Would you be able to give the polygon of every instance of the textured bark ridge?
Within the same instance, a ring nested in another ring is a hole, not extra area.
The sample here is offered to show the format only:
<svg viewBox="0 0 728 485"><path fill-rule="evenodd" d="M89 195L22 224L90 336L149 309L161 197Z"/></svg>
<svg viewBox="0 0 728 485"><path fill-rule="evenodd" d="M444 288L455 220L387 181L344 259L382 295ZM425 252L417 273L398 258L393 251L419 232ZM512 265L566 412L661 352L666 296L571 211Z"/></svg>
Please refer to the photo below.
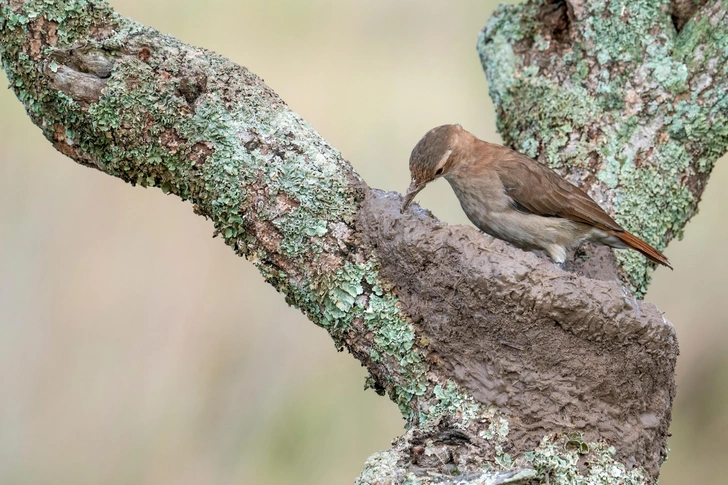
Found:
<svg viewBox="0 0 728 485"><path fill-rule="evenodd" d="M252 73L211 52L192 47L119 16L100 0L0 0L0 55L12 88L32 119L58 150L80 163L140 186L157 187L192 203L195 212L210 219L223 241L258 267L263 277L306 315L329 332L338 348L347 348L371 372L366 385L390 396L407 420L410 429L391 448L368 459L358 484L470 483L653 484L663 458L672 399L677 348L673 328L653 306L642 303L616 281L611 252L599 254L600 268L576 258L569 272L471 229L444 225L418 207L399 215L400 196L371 190L331 146ZM716 89L725 85L725 64L714 64L713 37L718 39L722 7L707 5L698 11L704 30L684 25L696 49L701 50L708 79L687 69L679 100L651 79L670 71L655 67L625 73L621 83L638 83L641 91L623 106L613 91L614 104L601 105L605 62L623 62L624 54L609 49L576 65L585 82L576 87L568 54L576 20L587 23L597 6L533 3L500 10L485 32L480 45L499 110L499 123L510 143L559 166L617 214L629 229L651 227L651 242L669 240L694 210L714 156L723 150L726 136L717 107L724 101ZM661 5L642 1L639 14L669 20ZM563 89L535 63L564 67ZM660 215L653 226L647 216L666 209L670 225ZM645 261L635 260L629 268L645 272ZM631 193L627 189L639 181L647 190ZM649 152L649 133L662 144ZM634 50L630 62L638 63L643 51ZM537 95L543 104L521 104ZM636 110L627 119L619 107ZM607 133L623 136L612 143Z"/></svg>
<svg viewBox="0 0 728 485"><path fill-rule="evenodd" d="M728 23L726 1L625 0L537 0L514 6L502 6L494 13L477 43L497 111L498 128L507 144L549 165L584 189L626 228L661 250L673 237L680 236L686 223L694 214L713 165L728 147ZM622 278L639 296L645 293L651 272L643 257L633 252L618 252L616 256Z"/></svg>

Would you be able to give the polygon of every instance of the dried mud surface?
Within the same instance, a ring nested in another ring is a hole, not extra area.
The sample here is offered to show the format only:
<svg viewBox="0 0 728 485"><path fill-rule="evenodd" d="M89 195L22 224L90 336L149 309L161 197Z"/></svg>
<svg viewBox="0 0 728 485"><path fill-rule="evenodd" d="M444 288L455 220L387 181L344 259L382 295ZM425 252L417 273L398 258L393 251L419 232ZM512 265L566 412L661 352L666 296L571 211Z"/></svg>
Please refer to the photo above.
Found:
<svg viewBox="0 0 728 485"><path fill-rule="evenodd" d="M586 441L605 440L617 448L617 458L629 466L641 464L656 478L667 436L672 400L675 394L674 369L678 349L674 329L655 306L635 300L607 271L612 256L593 246L581 250L590 258L578 257L565 266L601 279L593 279L560 269L549 261L534 254L521 251L469 227L447 225L414 204L403 216L399 211L401 195L370 190L365 199L357 223L359 236L374 250L382 265L383 276L394 284L405 311L429 341L430 362L442 363L432 370L454 379L482 403L495 405L511 417L510 437L517 452L534 448L545 434L555 432L581 433Z"/></svg>

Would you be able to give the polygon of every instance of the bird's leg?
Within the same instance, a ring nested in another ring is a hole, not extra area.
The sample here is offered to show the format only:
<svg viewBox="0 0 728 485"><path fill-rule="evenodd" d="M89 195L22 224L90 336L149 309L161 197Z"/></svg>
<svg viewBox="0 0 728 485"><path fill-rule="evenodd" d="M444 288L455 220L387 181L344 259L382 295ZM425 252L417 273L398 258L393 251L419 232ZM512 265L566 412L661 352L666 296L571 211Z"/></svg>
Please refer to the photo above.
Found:
<svg viewBox="0 0 728 485"><path fill-rule="evenodd" d="M566 249L564 246L557 244L551 244L544 248L553 262L557 264L560 268L564 269L563 266L566 260Z"/></svg>

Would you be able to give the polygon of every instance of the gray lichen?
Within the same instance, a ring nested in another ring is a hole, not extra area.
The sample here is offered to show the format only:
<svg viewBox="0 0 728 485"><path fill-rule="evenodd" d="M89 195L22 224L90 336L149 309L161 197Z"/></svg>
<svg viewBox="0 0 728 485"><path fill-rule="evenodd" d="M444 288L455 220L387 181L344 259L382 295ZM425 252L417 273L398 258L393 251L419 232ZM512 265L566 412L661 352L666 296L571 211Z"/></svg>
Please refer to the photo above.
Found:
<svg viewBox="0 0 728 485"><path fill-rule="evenodd" d="M479 38L478 48L498 115L498 127L507 144L559 170L589 191L626 228L662 250L673 237L680 237L685 224L694 214L712 166L728 147L728 71L728 31L725 20L726 1L716 2L700 10L678 34L672 23L668 0L608 1L599 0L580 3L568 14L564 3L561 18L552 14L554 6L537 0L498 8ZM643 256L633 252L617 251L617 259L631 289L638 295L645 295L652 269Z"/></svg>

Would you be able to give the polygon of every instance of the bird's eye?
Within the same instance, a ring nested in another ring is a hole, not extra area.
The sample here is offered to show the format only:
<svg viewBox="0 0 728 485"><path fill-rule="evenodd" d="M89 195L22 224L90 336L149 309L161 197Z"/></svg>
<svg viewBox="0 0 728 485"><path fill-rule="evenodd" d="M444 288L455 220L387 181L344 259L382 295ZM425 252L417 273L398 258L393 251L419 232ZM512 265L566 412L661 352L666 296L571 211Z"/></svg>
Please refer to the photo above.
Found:
<svg viewBox="0 0 728 485"><path fill-rule="evenodd" d="M442 174L443 170L443 168L439 168L435 173L437 175L438 175Z"/></svg>

